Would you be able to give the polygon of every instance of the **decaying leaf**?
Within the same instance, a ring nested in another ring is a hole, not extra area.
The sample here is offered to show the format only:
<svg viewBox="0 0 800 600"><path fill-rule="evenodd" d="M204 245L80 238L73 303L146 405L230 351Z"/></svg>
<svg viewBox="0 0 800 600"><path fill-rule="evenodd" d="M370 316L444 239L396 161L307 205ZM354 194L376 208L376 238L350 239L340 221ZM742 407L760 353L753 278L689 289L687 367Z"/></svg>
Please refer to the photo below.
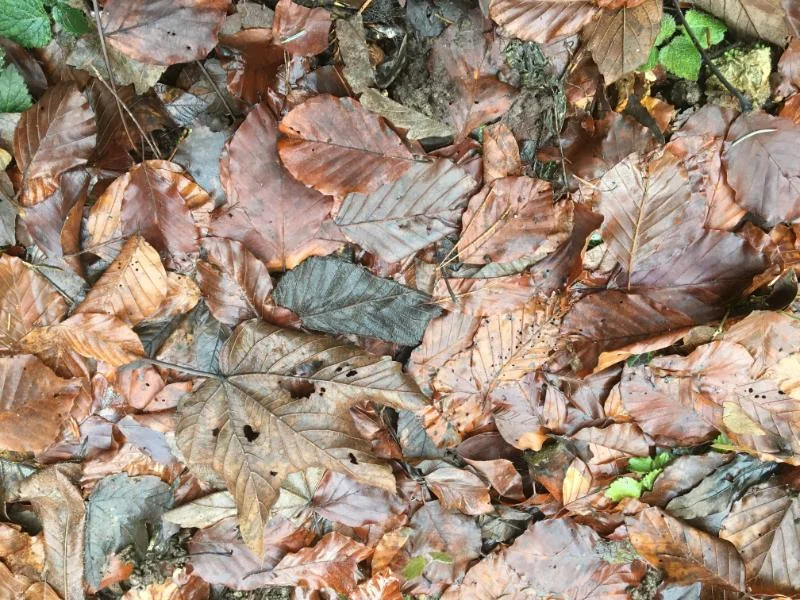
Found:
<svg viewBox="0 0 800 600"><path fill-rule="evenodd" d="M579 32L592 18L597 12L596 6L585 0L493 0L490 4L490 15L495 22L517 38L542 44L557 38L572 35Z"/></svg>
<svg viewBox="0 0 800 600"><path fill-rule="evenodd" d="M694 4L698 7L722 19L739 34L749 37L764 39L774 44L783 45L789 33L787 22L780 0L696 0Z"/></svg>
<svg viewBox="0 0 800 600"><path fill-rule="evenodd" d="M367 443L360 440L347 410L354 403L368 398L399 408L414 410L423 405L422 396L394 362L374 356L325 336L298 333L251 321L239 326L231 339L222 349L220 361L221 378L209 380L180 403L177 442L190 463L211 467L224 479L237 502L240 526L244 540L260 554L264 551L263 527L282 481L289 473L311 466L322 466L371 485L392 489L394 484L389 469L372 461Z"/></svg>
<svg viewBox="0 0 800 600"><path fill-rule="evenodd" d="M331 257L311 257L285 275L275 289L275 301L298 315L306 327L330 333L355 333L406 345L414 345L419 343L427 323L441 312L427 295L389 280L376 277L362 267Z"/></svg>

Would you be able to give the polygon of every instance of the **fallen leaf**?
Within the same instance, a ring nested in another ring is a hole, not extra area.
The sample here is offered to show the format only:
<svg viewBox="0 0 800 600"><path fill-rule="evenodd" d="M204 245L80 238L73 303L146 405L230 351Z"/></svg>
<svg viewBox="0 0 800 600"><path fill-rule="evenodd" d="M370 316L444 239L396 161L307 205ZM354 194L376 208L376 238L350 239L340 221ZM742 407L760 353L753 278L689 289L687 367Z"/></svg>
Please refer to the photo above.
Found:
<svg viewBox="0 0 800 600"><path fill-rule="evenodd" d="M492 19L515 37L524 40L544 44L558 38L564 37L578 33L588 24L599 10L588 0L491 0L489 12Z"/></svg>
<svg viewBox="0 0 800 600"><path fill-rule="evenodd" d="M229 203L216 210L212 216L211 234L244 243L248 250L274 270L291 269L312 254L325 254L339 245L320 238L320 228L328 215L333 203L331 199L306 187L290 176L280 164L276 144L278 133L276 121L264 105L255 107L231 140L227 160L228 175L222 177Z"/></svg>
<svg viewBox="0 0 800 600"><path fill-rule="evenodd" d="M294 177L324 194L331 194L341 197L353 192L368 194L384 184L393 182L409 169L416 160L397 135L383 122L352 99L321 95L310 99L294 109L281 121L279 129L286 137L278 141L278 149L282 163Z"/></svg>
<svg viewBox="0 0 800 600"><path fill-rule="evenodd" d="M390 262L400 261L433 243L456 231L461 214L467 203L467 196L474 190L476 183L466 172L446 159L441 159L428 163L415 163L394 183L384 185L368 195L353 193L346 196L335 218L335 222L344 234L367 250Z"/></svg>
<svg viewBox="0 0 800 600"><path fill-rule="evenodd" d="M483 134L483 180L485 184L491 184L496 180L521 174L522 166L517 142L507 125L503 123L498 123L485 128Z"/></svg>
<svg viewBox="0 0 800 600"><path fill-rule="evenodd" d="M364 107L384 118L398 128L406 130L406 138L413 140L417 140L429 138L447 138L453 135L452 128L440 122L435 120L420 112L396 102L373 89L369 88L362 93L359 100Z"/></svg>
<svg viewBox="0 0 800 600"><path fill-rule="evenodd" d="M45 199L59 188L59 177L68 170L85 165L94 150L96 139L95 119L88 102L73 84L65 84L50 89L36 104L22 114L14 133L14 155L24 178L23 190L18 201L25 206L34 206Z"/></svg>
<svg viewBox="0 0 800 600"><path fill-rule="evenodd" d="M742 592L745 588L745 571L743 562L733 545L689 526L665 513L656 506L644 510L635 517L626 517L626 524L633 546L640 555L652 565L664 571L668 580L678 583L692 583L697 582L718 586L724 589Z"/></svg>
<svg viewBox="0 0 800 600"><path fill-rule="evenodd" d="M85 555L79 562L84 565L86 580L96 590L101 579L108 555L134 543L141 543L141 528L160 522L161 516L169 507L172 502L172 494L170 487L155 477L149 476L132 478L121 472L101 480L93 491L88 500L86 512Z"/></svg>
<svg viewBox="0 0 800 600"><path fill-rule="evenodd" d="M587 47L605 80L607 86L626 74L643 65L646 61L659 32L662 14L662 4L657 0L645 0L642 4L631 8L622 7L614 10L609 9L601 12L589 36Z"/></svg>
<svg viewBox="0 0 800 600"><path fill-rule="evenodd" d="M443 467L435 470L425 476L425 481L439 501L442 507L449 510L454 509L468 515L478 515L487 513L493 510L489 500L488 486L477 476L465 470L447 467Z"/></svg>
<svg viewBox="0 0 800 600"><path fill-rule="evenodd" d="M739 35L766 40L774 44L782 46L789 34L784 12L780 0L697 0L694 5L718 17L724 21Z"/></svg>
<svg viewBox="0 0 800 600"><path fill-rule="evenodd" d="M73 381L59 377L36 357L29 355L20 354L13 356L0 358L0 424L0 445L6 450L14 452L40 452L54 442L62 426L67 419L80 389L80 385Z"/></svg>
<svg viewBox="0 0 800 600"><path fill-rule="evenodd" d="M275 7L275 14L273 24L273 34L275 41L287 51L294 54L315 55L324 51L328 46L328 35L331 24L331 13L324 8L308 8L289 0L279 0Z"/></svg>
<svg viewBox="0 0 800 600"><path fill-rule="evenodd" d="M308 466L320 466L344 473L367 484L392 489L394 484L389 469L371 461L368 443L359 440L346 408L366 397L399 408L414 409L423 405L422 397L396 364L373 356L324 336L298 333L251 321L239 326L230 341L222 347L220 362L221 379L208 379L194 394L182 398L176 436L178 445L191 464L212 467L226 482L237 503L242 537L258 554L264 552L262 533L270 505L276 500L280 484L288 474ZM322 401L327 412L319 412Z"/></svg>
<svg viewBox="0 0 800 600"><path fill-rule="evenodd" d="M155 249L141 237L133 236L127 240L117 257L91 289L82 303L75 309L75 313L101 313L115 316L130 326L134 326L155 313L167 296L167 274Z"/></svg>
<svg viewBox="0 0 800 600"><path fill-rule="evenodd" d="M297 314L307 328L332 333L355 333L406 345L418 344L429 321L440 313L440 309L431 303L427 295L389 280L376 277L362 267L331 257L311 257L283 276L274 293L275 302ZM313 294L308 293L310 289L315 290Z"/></svg>
<svg viewBox="0 0 800 600"><path fill-rule="evenodd" d="M57 324L67 311L66 303L53 286L42 276L18 258L3 254L0 258L0 349L7 352L11 351L17 347L18 342L34 329Z"/></svg>
<svg viewBox="0 0 800 600"><path fill-rule="evenodd" d="M118 50L144 63L167 65L203 59L216 46L217 34L225 17L230 0L180 0L176 3L170 0L107 0L102 11L102 31L107 41Z"/></svg>
<svg viewBox="0 0 800 600"><path fill-rule="evenodd" d="M739 550L745 565L748 586L756 593L795 595L800 589L797 564L800 559L797 540L800 533L798 522L800 518L800 502L781 486L768 483L752 487L735 505L723 523L719 537L730 542Z"/></svg>
<svg viewBox="0 0 800 600"><path fill-rule="evenodd" d="M270 95L270 89L275 87L275 80L278 70L284 65L284 50L273 43L273 34L271 29L246 29L232 36L222 38L220 44L231 56L222 59L221 63L227 74L227 88L234 96L252 104L263 102Z"/></svg>
<svg viewBox="0 0 800 600"><path fill-rule="evenodd" d="M65 600L81 600L85 597L83 587L83 571L85 510L82 497L66 476L54 467L50 467L31 476L20 484L18 498L30 501L43 526L44 532L46 567L44 572L47 583Z"/></svg>

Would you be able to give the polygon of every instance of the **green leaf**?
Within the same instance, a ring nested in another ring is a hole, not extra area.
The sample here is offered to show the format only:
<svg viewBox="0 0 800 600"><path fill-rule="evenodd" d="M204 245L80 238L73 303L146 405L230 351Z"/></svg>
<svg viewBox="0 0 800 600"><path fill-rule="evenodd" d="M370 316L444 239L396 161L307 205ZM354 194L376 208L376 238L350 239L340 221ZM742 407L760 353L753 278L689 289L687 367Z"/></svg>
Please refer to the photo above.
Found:
<svg viewBox="0 0 800 600"><path fill-rule="evenodd" d="M453 564L454 560L452 556L445 552L441 552L433 551L428 553L429 558L434 561L446 564Z"/></svg>
<svg viewBox="0 0 800 600"><path fill-rule="evenodd" d="M616 502L626 497L639 498L642 492L642 484L637 480L630 477L621 477L611 483L605 493L607 497Z"/></svg>
<svg viewBox="0 0 800 600"><path fill-rule="evenodd" d="M44 8L42 0L0 0L0 36L7 37L26 47L42 47L47 45L52 39L50 20Z"/></svg>
<svg viewBox="0 0 800 600"><path fill-rule="evenodd" d="M672 461L673 457L671 453L665 451L658 454L653 462L653 469L662 469L666 466Z"/></svg>
<svg viewBox="0 0 800 600"><path fill-rule="evenodd" d="M669 72L678 77L692 81L696 81L699 75L702 59L700 53L685 33L676 37L660 50L659 55L659 61Z"/></svg>
<svg viewBox="0 0 800 600"><path fill-rule="evenodd" d="M89 32L90 29L88 20L84 12L80 10L59 2L53 9L52 14L54 20L64 31L77 37Z"/></svg>
<svg viewBox="0 0 800 600"><path fill-rule="evenodd" d="M273 293L276 303L300 315L304 326L314 330L337 334L349 333L377 338L403 345L419 344L429 320L441 313L441 309L430 302L429 296L388 279L377 277L362 267L333 257L311 257L285 274Z"/></svg>
<svg viewBox="0 0 800 600"><path fill-rule="evenodd" d="M21 112L29 108L32 104L32 99L28 91L25 81L18 71L12 66L8 66L0 70L0 113L14 113Z"/></svg>
<svg viewBox="0 0 800 600"><path fill-rule="evenodd" d="M727 26L723 22L708 14L697 10L689 10L684 14L687 24L694 33L703 48L707 49L713 45L720 43L723 39L727 30Z"/></svg>
<svg viewBox="0 0 800 600"><path fill-rule="evenodd" d="M628 468L632 471L640 473L646 473L650 471L653 467L653 459L649 457L633 457L628 460Z"/></svg>
<svg viewBox="0 0 800 600"><path fill-rule="evenodd" d="M644 490L651 490L657 477L662 473L663 469L655 469L649 472L640 480L641 488Z"/></svg>
<svg viewBox="0 0 800 600"><path fill-rule="evenodd" d="M641 67L638 70L643 72L651 70L655 68L658 64L658 48L654 45L649 54L647 62Z"/></svg>
<svg viewBox="0 0 800 600"><path fill-rule="evenodd" d="M669 14L664 14L660 26L659 32L654 44L654 47L660 46L674 34L676 30L676 23L674 17Z"/></svg>
<svg viewBox="0 0 800 600"><path fill-rule="evenodd" d="M410 559L406 564L402 571L403 575L406 579L413 579L421 575L427 565L425 557L421 556L417 556Z"/></svg>

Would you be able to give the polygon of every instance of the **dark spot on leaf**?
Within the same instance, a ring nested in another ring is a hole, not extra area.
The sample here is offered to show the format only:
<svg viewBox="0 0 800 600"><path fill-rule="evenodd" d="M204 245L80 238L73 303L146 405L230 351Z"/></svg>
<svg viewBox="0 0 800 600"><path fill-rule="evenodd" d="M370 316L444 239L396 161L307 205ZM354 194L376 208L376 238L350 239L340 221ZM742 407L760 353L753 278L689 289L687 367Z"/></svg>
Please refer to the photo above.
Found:
<svg viewBox="0 0 800 600"><path fill-rule="evenodd" d="M293 399L308 398L315 390L315 385L307 380L301 380L297 381L289 380L284 380L280 382L280 386L287 391L288 391Z"/></svg>
<svg viewBox="0 0 800 600"><path fill-rule="evenodd" d="M244 426L243 433L246 438L248 442L252 442L256 440L259 436L261 432L254 430L249 424Z"/></svg>
<svg viewBox="0 0 800 600"><path fill-rule="evenodd" d="M357 375L357 371L355 370L350 370L346 373L346 377L348 377L349 378L354 376Z"/></svg>
<svg viewBox="0 0 800 600"><path fill-rule="evenodd" d="M351 464L357 465L359 464L358 461L355 456L351 451L348 455Z"/></svg>
<svg viewBox="0 0 800 600"><path fill-rule="evenodd" d="M215 437L219 436L220 430L219 428L214 428L212 431L212 435Z"/></svg>

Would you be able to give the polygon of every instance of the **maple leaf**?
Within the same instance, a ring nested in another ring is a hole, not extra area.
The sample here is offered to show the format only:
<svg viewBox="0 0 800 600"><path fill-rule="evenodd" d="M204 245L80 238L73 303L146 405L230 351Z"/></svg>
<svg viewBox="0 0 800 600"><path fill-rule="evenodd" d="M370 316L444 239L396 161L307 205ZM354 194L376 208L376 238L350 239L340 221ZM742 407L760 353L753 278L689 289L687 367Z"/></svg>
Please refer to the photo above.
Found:
<svg viewBox="0 0 800 600"><path fill-rule="evenodd" d="M344 473L368 484L393 490L394 482L389 469L372 460L368 444L359 438L347 409L360 400L371 399L394 407L414 410L423 406L423 397L397 364L324 336L299 333L252 321L240 325L221 351L220 377L207 380L197 391L181 400L176 436L179 446L191 464L212 467L226 482L237 503L242 537L259 554L264 552L263 527L282 481L291 473L309 466L321 466Z"/></svg>

